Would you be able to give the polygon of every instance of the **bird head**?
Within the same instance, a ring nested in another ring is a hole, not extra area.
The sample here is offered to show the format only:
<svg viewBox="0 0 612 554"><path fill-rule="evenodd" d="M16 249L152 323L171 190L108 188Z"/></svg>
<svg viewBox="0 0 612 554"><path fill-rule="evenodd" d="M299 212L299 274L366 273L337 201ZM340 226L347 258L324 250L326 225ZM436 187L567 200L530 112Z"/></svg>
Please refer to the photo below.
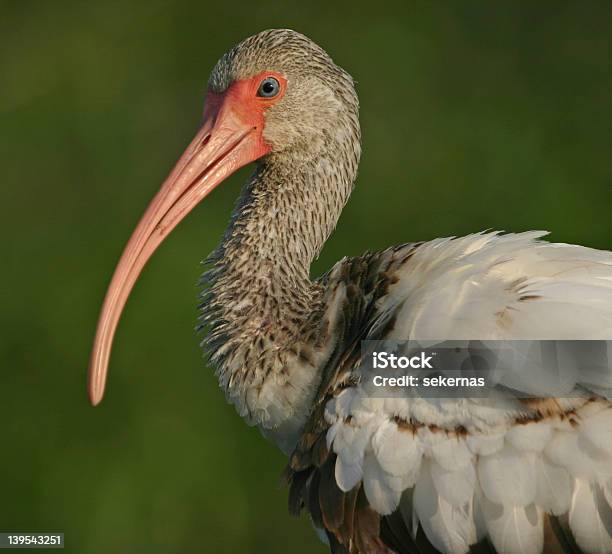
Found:
<svg viewBox="0 0 612 554"><path fill-rule="evenodd" d="M213 106L224 103L251 118L250 122L257 127L262 143L274 154L290 154L292 158L297 155L300 159L316 157L336 133L343 128L349 119L358 125L358 101L352 78L344 70L337 66L323 49L303 35L291 30L281 29L265 31L244 40L221 57L210 75L206 105ZM211 112L206 112L205 117L211 117Z"/></svg>
<svg viewBox="0 0 612 554"><path fill-rule="evenodd" d="M113 337L127 299L142 269L155 250L180 221L217 186L238 169L254 161L265 159L290 160L293 165L315 163L322 151L343 143L348 135L359 138L358 101L351 77L334 63L325 51L305 36L290 30L268 30L248 38L223 55L211 73L205 102L203 124L146 210L128 242L115 270L102 307L90 362L89 387L90 401L95 405L102 401Z"/></svg>

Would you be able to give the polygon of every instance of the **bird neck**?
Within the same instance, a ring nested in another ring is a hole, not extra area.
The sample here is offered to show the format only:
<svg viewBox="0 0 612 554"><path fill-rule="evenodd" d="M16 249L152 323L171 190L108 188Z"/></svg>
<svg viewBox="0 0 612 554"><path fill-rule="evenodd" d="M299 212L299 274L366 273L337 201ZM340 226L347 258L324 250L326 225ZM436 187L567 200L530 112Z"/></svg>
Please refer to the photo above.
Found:
<svg viewBox="0 0 612 554"><path fill-rule="evenodd" d="M324 289L309 277L310 265L317 256L334 227L351 191L359 157L358 137L355 145L343 150L352 154L350 158L332 160L331 156L289 164L286 157L271 155L262 161L244 188L227 230L218 248L209 258L211 268L204 276L210 287L203 293L203 325L208 331L204 342L223 389L242 416L266 429L282 426L292 419L305 419L320 376L319 363L325 356L313 346L320 342L320 328L323 324L325 309Z"/></svg>

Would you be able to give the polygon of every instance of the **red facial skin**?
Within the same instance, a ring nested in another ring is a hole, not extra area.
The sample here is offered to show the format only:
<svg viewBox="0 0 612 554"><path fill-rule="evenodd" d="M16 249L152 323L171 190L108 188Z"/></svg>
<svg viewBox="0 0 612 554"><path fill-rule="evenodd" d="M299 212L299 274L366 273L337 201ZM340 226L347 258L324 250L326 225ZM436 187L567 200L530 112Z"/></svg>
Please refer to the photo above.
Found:
<svg viewBox="0 0 612 554"><path fill-rule="evenodd" d="M281 75L272 71L261 73L251 78L234 82L224 93L208 92L205 104L203 125L151 202L129 240L114 272L101 311L91 356L89 372L89 396L92 404L97 405L103 397L113 338L123 309L131 291L141 271L155 250L180 221L217 186L238 169L262 157L272 150L263 137L266 109L278 102L285 94L288 81ZM280 92L273 98L258 97L257 91L263 79L273 76L280 84Z"/></svg>

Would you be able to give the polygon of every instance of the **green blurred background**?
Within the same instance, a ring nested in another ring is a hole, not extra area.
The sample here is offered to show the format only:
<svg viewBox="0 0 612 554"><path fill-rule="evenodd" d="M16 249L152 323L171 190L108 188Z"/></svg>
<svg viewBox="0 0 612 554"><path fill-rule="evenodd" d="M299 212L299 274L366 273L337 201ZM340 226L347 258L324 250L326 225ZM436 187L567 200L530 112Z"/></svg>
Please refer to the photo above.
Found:
<svg viewBox="0 0 612 554"><path fill-rule="evenodd" d="M611 2L409 2L395 5L360 1L342 4L327 1L253 2L71 2L59 1L0 1L0 134L2 248L0 322L0 530L64 530L68 553L324 552L305 518L293 519L286 512L286 490L279 484L284 458L226 404L211 370L202 362L194 327L199 262L218 242L248 169L242 170L191 215L156 254L135 290L118 331L107 398L97 410L88 406L85 392L86 366L98 311L109 276L127 238L145 206L198 126L207 75L220 55L238 40L268 27L295 27L321 44L357 79L362 105L364 153L357 189L313 273L319 274L341 257L397 243L494 228L517 231L540 227L551 231L553 240L612 248L612 141Z"/></svg>

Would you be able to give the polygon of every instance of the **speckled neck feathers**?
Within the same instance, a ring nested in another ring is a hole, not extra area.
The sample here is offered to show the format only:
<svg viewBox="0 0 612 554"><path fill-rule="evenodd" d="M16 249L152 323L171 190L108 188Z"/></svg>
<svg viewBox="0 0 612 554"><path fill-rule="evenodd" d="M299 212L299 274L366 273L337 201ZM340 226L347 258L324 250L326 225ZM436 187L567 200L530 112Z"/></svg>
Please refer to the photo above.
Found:
<svg viewBox="0 0 612 554"><path fill-rule="evenodd" d="M220 245L207 261L211 267L204 277L209 287L203 291L202 320L207 334L203 342L229 399L247 420L268 429L286 425L294 418L303 420L309 410L309 401L315 391L325 353L317 349L326 303L322 287L309 279L309 269L335 225L352 189L360 154L360 136L357 99L350 77L327 58L320 60L325 74L336 73L338 79L314 86L316 80L308 71L305 75L289 74L289 81L295 83L295 91L288 90L288 103L266 117L266 130L274 141L283 142L261 161L245 186ZM294 105L305 91L303 81L311 82L311 94L319 97L322 109L296 115ZM283 127L280 120L288 104L290 129Z"/></svg>

